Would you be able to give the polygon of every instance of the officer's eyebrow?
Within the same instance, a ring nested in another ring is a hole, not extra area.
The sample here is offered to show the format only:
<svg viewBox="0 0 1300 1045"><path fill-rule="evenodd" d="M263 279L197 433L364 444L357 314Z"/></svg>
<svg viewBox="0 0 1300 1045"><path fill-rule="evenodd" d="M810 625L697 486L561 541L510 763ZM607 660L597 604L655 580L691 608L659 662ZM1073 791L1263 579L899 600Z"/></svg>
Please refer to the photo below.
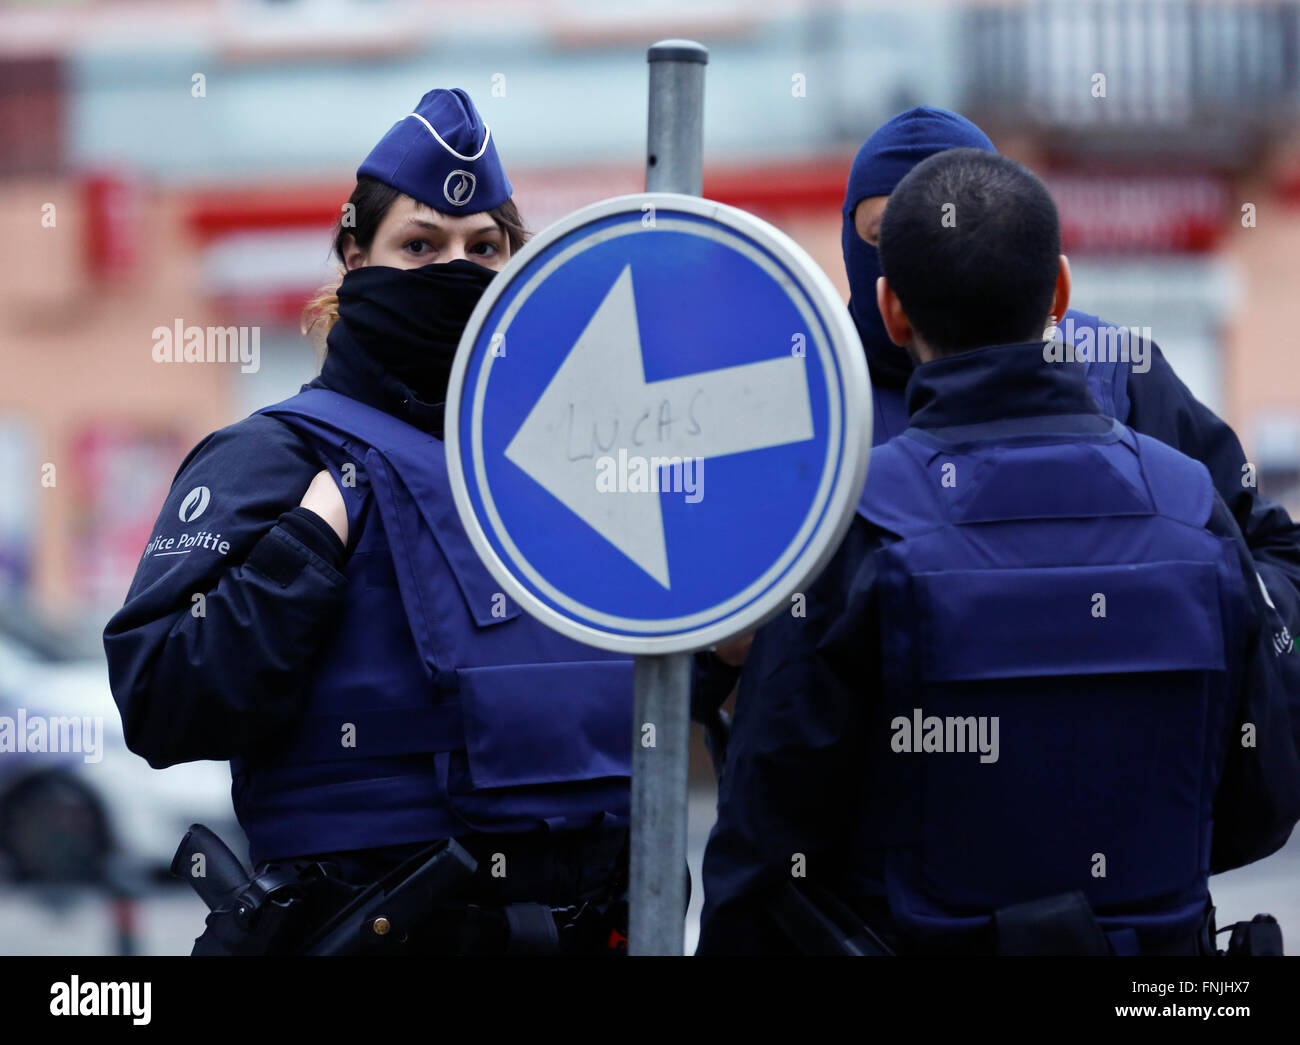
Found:
<svg viewBox="0 0 1300 1045"><path fill-rule="evenodd" d="M430 231L445 232L447 227L438 222L420 218L409 217L402 229L403 233L413 226ZM487 223L473 228L466 234L470 236L499 232L499 226L489 218Z"/></svg>

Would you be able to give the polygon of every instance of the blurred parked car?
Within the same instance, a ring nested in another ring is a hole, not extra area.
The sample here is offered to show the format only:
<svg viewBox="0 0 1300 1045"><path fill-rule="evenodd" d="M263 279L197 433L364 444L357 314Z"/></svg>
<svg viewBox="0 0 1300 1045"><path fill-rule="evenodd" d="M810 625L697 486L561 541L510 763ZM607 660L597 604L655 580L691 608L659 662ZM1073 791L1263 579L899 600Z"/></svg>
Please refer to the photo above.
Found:
<svg viewBox="0 0 1300 1045"><path fill-rule="evenodd" d="M42 752L0 751L0 879L42 883L103 881L106 875L131 879L166 877L175 848L191 823L202 822L220 834L237 853L248 849L232 812L229 769L224 763L196 762L156 771L126 747L118 711L112 699L103 658L75 656L66 640L28 620L0 611L0 716L17 722L20 708L25 719L79 716L100 719L98 760L87 762L85 752Z"/></svg>

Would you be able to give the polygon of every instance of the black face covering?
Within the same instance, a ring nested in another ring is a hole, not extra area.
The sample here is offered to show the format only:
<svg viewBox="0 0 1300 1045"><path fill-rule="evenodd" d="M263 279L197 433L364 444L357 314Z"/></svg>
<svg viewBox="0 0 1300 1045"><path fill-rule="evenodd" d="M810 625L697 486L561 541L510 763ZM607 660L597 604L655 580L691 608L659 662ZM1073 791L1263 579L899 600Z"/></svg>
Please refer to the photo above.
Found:
<svg viewBox="0 0 1300 1045"><path fill-rule="evenodd" d="M350 370L375 370L363 363L376 364L390 391L394 381L427 405L444 402L451 366L460 339L474 308L496 272L465 259L404 270L386 266L367 266L349 271L338 288L339 317L328 337L327 371L332 360Z"/></svg>

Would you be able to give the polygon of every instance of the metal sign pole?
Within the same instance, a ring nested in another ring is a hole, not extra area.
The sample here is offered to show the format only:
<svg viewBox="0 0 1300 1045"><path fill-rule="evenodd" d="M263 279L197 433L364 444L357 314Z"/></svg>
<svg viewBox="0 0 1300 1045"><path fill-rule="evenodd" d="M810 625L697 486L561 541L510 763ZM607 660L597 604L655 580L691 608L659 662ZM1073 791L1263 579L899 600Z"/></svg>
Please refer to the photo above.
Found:
<svg viewBox="0 0 1300 1045"><path fill-rule="evenodd" d="M646 192L674 192L699 196L702 188L703 112L704 75L708 57L708 49L692 40L665 40L648 49L649 77L649 102Z"/></svg>
<svg viewBox="0 0 1300 1045"><path fill-rule="evenodd" d="M635 705L632 768L630 877L629 888L629 954L682 956L684 949L689 743L689 703L692 659L689 653L635 657ZM703 95L707 48L689 40L666 40L649 47L649 100L646 190L699 195L702 187Z"/></svg>
<svg viewBox="0 0 1300 1045"><path fill-rule="evenodd" d="M682 956L684 948L684 921L686 905L686 850L687 832L690 653L635 657L635 706L632 769L631 834L629 898L629 954Z"/></svg>

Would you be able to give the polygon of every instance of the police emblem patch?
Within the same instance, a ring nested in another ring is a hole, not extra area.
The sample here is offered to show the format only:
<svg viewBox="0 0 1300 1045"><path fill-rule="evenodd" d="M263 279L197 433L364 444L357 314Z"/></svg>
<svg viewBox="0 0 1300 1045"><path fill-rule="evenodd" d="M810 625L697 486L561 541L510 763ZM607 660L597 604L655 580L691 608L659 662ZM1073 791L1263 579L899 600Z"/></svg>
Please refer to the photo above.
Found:
<svg viewBox="0 0 1300 1045"><path fill-rule="evenodd" d="M472 173L458 169L450 172L444 182L443 189L444 196L449 203L456 207L465 206L473 196L476 184L476 178Z"/></svg>

